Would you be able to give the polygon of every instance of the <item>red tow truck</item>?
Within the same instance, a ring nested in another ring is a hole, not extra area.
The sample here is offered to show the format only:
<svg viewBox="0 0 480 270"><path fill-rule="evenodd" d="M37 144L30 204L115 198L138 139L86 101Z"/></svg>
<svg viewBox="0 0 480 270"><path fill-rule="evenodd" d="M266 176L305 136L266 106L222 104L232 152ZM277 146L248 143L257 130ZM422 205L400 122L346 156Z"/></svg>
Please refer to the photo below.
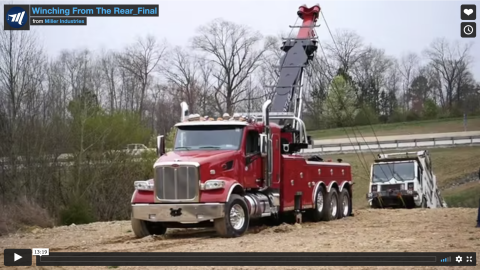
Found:
<svg viewBox="0 0 480 270"><path fill-rule="evenodd" d="M206 119L197 114L189 114L187 104L183 101L181 121L176 124L176 137L173 151L166 153L164 136L157 136L157 150L158 158L154 165L154 179L134 182L135 190L131 198L133 232L138 237L165 234L168 228L184 228L213 226L221 237L238 237L246 232L251 220L263 218L278 223L290 217L299 223L305 217L314 222L334 220L350 216L352 212L352 182L351 167L348 163L325 161L318 156L306 157L300 154L302 149L313 148L313 140L307 134L305 125L301 118L303 82L305 69L317 50L317 41L313 30L321 8L316 5L310 8L301 5L297 13L303 21L297 37L284 40L282 49L285 53L280 62L280 73L273 99L265 102L260 113L235 114L231 118L227 115L222 119Z"/></svg>

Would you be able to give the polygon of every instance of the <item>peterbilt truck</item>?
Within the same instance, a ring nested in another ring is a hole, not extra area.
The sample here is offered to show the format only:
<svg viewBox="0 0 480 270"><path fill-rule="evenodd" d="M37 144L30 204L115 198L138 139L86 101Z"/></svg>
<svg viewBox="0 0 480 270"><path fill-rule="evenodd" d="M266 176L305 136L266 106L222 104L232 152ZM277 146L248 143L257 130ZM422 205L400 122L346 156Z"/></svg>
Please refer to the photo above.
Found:
<svg viewBox="0 0 480 270"><path fill-rule="evenodd" d="M448 207L445 202L437 185L437 180L432 168L432 162L428 150L424 150L413 152L402 152L383 154L379 154L378 159L375 160L371 168L369 191L367 198L371 208L429 208Z"/></svg>
<svg viewBox="0 0 480 270"><path fill-rule="evenodd" d="M227 115L220 119L213 119L190 113L186 102L181 103L182 112L180 122L175 125L176 131L175 141L172 151L166 153L164 136L157 136L157 148L158 158L153 166L154 179L134 182L135 190L131 198L132 218L132 230L137 237L165 234L168 228L208 227L212 225L221 237L238 237L246 232L252 220L264 219L270 223L279 223L288 218L298 222L304 217L314 222L334 220L350 216L352 212L352 181L351 168L349 163L325 161L319 156L308 157L298 154L304 149L313 147L313 140L307 134L305 125L301 118L304 70L318 48L313 30L321 8L317 5L310 8L301 5L297 13L303 22L296 38L285 39L282 48L285 53L280 62L279 75L272 100L266 100L260 113L239 113L232 116Z"/></svg>

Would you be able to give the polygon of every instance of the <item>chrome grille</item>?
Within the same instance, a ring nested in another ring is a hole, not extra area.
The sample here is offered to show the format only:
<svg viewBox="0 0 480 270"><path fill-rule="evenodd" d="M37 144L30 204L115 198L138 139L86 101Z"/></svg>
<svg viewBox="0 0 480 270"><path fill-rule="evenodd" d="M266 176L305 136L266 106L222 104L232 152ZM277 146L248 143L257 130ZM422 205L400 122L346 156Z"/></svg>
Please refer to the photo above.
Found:
<svg viewBox="0 0 480 270"><path fill-rule="evenodd" d="M175 201L188 200L193 200L197 198L199 186L199 178L197 166L183 166L181 165L176 167L168 166L160 166L155 168L155 189L157 200Z"/></svg>
<svg viewBox="0 0 480 270"><path fill-rule="evenodd" d="M381 185L381 191L387 191L391 189L392 190L400 190L401 188L401 184L394 184L392 185Z"/></svg>

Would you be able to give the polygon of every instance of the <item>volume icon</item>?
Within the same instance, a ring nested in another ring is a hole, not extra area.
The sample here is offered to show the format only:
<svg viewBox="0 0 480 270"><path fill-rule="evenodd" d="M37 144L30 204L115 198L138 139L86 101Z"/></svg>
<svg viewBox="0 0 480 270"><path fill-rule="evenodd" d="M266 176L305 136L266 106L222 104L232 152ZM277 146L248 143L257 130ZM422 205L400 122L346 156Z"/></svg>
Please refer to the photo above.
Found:
<svg viewBox="0 0 480 270"><path fill-rule="evenodd" d="M451 262L451 258L449 255L449 257L442 259L441 262Z"/></svg>

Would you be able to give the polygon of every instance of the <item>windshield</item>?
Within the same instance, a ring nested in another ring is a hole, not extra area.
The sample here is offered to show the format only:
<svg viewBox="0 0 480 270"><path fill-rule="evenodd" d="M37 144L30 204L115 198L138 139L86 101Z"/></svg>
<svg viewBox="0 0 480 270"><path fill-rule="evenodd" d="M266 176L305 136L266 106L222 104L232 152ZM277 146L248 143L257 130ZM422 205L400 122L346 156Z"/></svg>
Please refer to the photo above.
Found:
<svg viewBox="0 0 480 270"><path fill-rule="evenodd" d="M239 150L243 133L243 126L221 126L207 125L205 126L179 126L177 132L174 150L188 151L191 150Z"/></svg>
<svg viewBox="0 0 480 270"><path fill-rule="evenodd" d="M399 181L411 180L415 179L415 169L414 162L405 162L401 163L379 164L373 165L373 182L385 182L390 180L393 178Z"/></svg>

